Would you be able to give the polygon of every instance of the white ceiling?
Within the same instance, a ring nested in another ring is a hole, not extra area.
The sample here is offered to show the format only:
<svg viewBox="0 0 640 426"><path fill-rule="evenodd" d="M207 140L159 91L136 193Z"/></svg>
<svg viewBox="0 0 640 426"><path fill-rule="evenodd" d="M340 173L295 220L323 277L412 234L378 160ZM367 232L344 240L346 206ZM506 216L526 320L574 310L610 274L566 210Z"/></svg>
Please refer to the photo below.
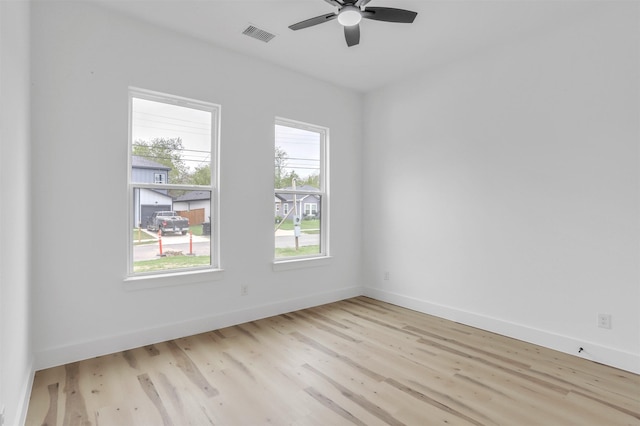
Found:
<svg viewBox="0 0 640 426"><path fill-rule="evenodd" d="M549 1L531 0L372 0L368 5L409 9L419 13L413 24L399 24L368 20L362 20L360 44L350 48L346 46L342 28L336 20L298 31L289 30L288 25L313 17L335 11L334 7L323 0L85 0L99 3L113 10L204 40L221 47L262 59L317 78L364 92L369 91L401 78L454 60L490 45L507 42L542 27L557 24L584 10L589 2L553 0ZM241 33L250 24L277 35L268 44L246 36Z"/></svg>

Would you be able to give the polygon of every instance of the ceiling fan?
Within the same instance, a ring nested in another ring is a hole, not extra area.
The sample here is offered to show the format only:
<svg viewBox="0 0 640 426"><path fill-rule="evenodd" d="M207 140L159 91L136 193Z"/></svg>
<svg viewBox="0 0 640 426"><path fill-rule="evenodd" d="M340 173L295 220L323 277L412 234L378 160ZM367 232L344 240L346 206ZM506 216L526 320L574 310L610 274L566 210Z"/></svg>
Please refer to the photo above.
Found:
<svg viewBox="0 0 640 426"><path fill-rule="evenodd" d="M364 7L372 0L324 0L328 3L339 8L337 12L314 17L289 26L293 30L299 30L337 19L340 24L344 26L344 30L346 42L349 47L359 44L360 38L360 31L359 24L362 18L380 21L400 23L412 23L417 15L416 12L401 9L381 7Z"/></svg>

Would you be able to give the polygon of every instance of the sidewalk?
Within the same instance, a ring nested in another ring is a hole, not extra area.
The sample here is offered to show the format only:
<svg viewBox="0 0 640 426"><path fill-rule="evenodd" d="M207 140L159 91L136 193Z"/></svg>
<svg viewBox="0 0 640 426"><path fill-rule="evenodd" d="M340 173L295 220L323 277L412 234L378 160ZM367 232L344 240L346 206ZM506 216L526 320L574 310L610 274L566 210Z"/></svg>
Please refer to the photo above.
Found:
<svg viewBox="0 0 640 426"><path fill-rule="evenodd" d="M182 243L188 243L189 241L190 234L182 235L179 233L166 232L168 233L162 235L163 244ZM156 232L141 230L142 239L144 240L149 238L149 236L156 240L159 238ZM192 242L204 242L210 240L210 235L205 235L201 236L193 235L192 238ZM134 243L138 241L138 232L136 228L133 235L134 239Z"/></svg>

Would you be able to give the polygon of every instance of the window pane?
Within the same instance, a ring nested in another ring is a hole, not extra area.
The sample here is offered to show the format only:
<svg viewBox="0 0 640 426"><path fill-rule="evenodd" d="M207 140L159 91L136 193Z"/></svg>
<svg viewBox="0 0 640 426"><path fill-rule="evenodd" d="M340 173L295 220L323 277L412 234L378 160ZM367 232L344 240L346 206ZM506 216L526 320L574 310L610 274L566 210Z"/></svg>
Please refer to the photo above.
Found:
<svg viewBox="0 0 640 426"><path fill-rule="evenodd" d="M326 255L328 250L323 245L326 240L323 214L328 214L322 208L322 201L326 199L326 185L324 173L327 129L284 119L277 119L275 126L274 174L275 232L275 259L297 257L310 257Z"/></svg>
<svg viewBox="0 0 640 426"><path fill-rule="evenodd" d="M321 220L320 216L322 196L316 193L299 193L295 194L276 192L276 204L281 206L280 210L288 213L283 216L276 216L275 247L275 258L317 255L322 254L321 239Z"/></svg>
<svg viewBox="0 0 640 426"><path fill-rule="evenodd" d="M321 134L317 132L275 124L275 175L274 188L279 189L292 189L294 180L298 189L311 190L320 190L320 172Z"/></svg>
<svg viewBox="0 0 640 426"><path fill-rule="evenodd" d="M134 98L132 108L132 183L154 183L211 185L211 136L212 112L138 98Z"/></svg>
<svg viewBox="0 0 640 426"><path fill-rule="evenodd" d="M211 216L216 196L213 168L215 139L218 107L208 103L149 92L132 90L131 95L130 175L129 186L131 197L131 230L129 274L154 273L183 269L210 268L217 265L217 247L214 235L218 227Z"/></svg>
<svg viewBox="0 0 640 426"><path fill-rule="evenodd" d="M139 210L134 212L134 223L140 224L133 231L133 273L157 272L165 270L204 267L211 265L211 252L210 191L190 191L173 200L164 193L145 188L133 187L134 205L139 205Z"/></svg>

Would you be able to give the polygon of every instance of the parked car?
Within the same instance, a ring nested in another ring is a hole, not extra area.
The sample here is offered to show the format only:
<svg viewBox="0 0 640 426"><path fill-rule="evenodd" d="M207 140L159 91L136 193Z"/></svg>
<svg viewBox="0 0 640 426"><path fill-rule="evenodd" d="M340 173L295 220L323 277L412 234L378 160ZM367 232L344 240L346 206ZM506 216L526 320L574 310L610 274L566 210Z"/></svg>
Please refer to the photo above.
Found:
<svg viewBox="0 0 640 426"><path fill-rule="evenodd" d="M179 215L174 211L158 211L154 212L147 223L147 229L151 231L156 231L160 230L164 235L167 232L179 232L184 236L189 230L189 220Z"/></svg>

